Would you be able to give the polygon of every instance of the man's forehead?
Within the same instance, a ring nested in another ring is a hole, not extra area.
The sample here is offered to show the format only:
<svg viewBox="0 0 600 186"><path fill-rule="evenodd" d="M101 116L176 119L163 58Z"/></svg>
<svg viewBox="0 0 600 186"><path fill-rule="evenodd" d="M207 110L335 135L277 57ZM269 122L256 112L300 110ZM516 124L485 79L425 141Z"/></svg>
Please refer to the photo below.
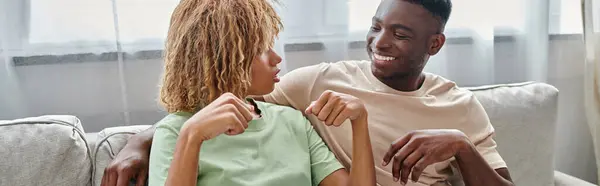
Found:
<svg viewBox="0 0 600 186"><path fill-rule="evenodd" d="M380 4L373 18L375 20L380 20L384 22L397 23L404 22L404 24L413 23L420 23L425 22L436 21L436 18L427 10L419 5L402 0L383 0Z"/></svg>

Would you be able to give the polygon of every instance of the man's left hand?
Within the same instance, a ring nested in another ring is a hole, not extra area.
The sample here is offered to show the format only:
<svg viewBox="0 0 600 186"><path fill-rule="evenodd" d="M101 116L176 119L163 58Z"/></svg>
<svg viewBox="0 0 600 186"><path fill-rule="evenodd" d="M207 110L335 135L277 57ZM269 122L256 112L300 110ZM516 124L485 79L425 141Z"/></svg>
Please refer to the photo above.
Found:
<svg viewBox="0 0 600 186"><path fill-rule="evenodd" d="M438 130L421 130L413 131L398 139L393 143L391 145L383 160L383 165L387 166L392 158L394 159L392 167L394 181L400 180L403 184L407 183L409 174L412 172L412 181L416 182L426 167L432 164L450 159L458 154L462 150L472 145L471 143L465 134L458 130L448 129L442 129Z"/></svg>

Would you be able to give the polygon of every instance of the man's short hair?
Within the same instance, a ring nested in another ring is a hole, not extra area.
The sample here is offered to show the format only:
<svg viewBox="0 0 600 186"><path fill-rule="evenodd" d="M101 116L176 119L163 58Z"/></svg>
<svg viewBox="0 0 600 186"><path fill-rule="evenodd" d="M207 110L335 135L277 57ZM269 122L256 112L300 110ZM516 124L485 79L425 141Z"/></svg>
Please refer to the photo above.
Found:
<svg viewBox="0 0 600 186"><path fill-rule="evenodd" d="M452 5L451 0L403 0L405 1L422 6L424 8L430 12L430 13L439 18L440 18L441 24L441 31L444 28L449 18L451 13Z"/></svg>

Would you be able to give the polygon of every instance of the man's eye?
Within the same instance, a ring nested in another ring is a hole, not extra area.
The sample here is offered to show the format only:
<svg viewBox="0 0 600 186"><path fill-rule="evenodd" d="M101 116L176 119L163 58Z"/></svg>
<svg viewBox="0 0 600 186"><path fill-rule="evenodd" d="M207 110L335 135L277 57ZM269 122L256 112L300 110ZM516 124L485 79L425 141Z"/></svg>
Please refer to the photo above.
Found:
<svg viewBox="0 0 600 186"><path fill-rule="evenodd" d="M403 35L399 34L395 34L395 37L398 39L405 40L403 39L407 39L410 37Z"/></svg>
<svg viewBox="0 0 600 186"><path fill-rule="evenodd" d="M380 31L380 28L373 26L371 28L372 31Z"/></svg>

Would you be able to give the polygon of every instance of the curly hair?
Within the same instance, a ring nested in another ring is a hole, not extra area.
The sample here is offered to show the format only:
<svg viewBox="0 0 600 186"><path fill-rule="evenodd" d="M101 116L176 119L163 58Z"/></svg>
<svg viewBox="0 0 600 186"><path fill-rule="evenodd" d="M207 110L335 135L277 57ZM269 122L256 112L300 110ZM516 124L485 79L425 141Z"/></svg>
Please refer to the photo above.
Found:
<svg viewBox="0 0 600 186"><path fill-rule="evenodd" d="M169 113L179 111L194 112L212 102L224 93L229 92L241 98L245 97L251 82L250 68L254 58L272 47L276 36L283 28L282 21L269 1L265 0L182 0L172 14L166 42L164 57L165 62L164 71L160 88L160 101Z"/></svg>

